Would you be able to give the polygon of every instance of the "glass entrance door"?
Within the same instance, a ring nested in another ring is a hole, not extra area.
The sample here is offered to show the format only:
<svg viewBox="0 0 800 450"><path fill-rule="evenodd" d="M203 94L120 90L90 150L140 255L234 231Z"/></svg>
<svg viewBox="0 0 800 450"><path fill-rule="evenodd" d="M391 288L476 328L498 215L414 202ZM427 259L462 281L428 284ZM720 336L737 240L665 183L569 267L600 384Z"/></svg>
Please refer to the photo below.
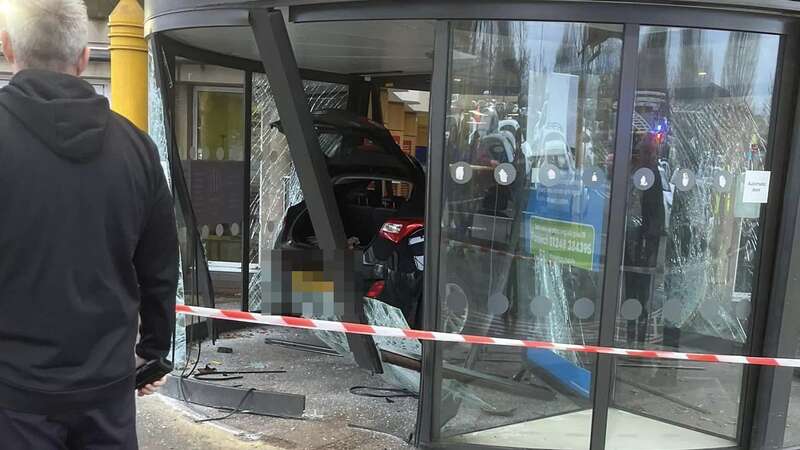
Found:
<svg viewBox="0 0 800 450"><path fill-rule="evenodd" d="M624 26L615 24L515 21L464 21L451 23L445 150L439 280L439 302L442 331L598 346L601 329L613 331L615 347L747 354L759 264L763 204L775 198L769 194L769 142L779 37L752 33L639 26L637 59L624 62L639 68L636 84L621 85ZM743 367L720 364L615 358L610 373L597 374L596 356L578 353L442 343L438 416L440 439L449 443L536 449L589 449L593 439L592 416L598 407L607 413L606 448L677 450L737 447L743 418ZM618 114L621 91L635 92L630 148L618 148ZM606 267L606 244L609 232L624 233L623 267ZM608 271L621 271L617 298L602 298ZM622 159L631 169L627 182L612 186L613 164ZM609 380L610 402L598 404L593 391L595 378ZM608 217L611 195L627 196L625 217ZM600 311L609 302L615 303L618 317L600 321Z"/></svg>
<svg viewBox="0 0 800 450"><path fill-rule="evenodd" d="M779 44L779 36L740 32L642 26L639 35L639 56L630 168L623 271L616 324L616 345L621 347L671 350L703 353L748 354L761 246L762 205L776 197L769 194L769 156L770 128ZM643 448L643 441L668 442L676 449L712 448L735 446L742 415L743 366L682 361L616 359L606 448ZM663 424L654 430L651 420Z"/></svg>
<svg viewBox="0 0 800 450"><path fill-rule="evenodd" d="M453 23L446 140L446 163L440 276L440 296L444 331L590 345L598 344L613 156L615 152L623 31L622 25L548 22L469 21ZM589 448L593 398L591 389L596 357L584 354L447 344L443 346L441 435L452 442L526 448Z"/></svg>

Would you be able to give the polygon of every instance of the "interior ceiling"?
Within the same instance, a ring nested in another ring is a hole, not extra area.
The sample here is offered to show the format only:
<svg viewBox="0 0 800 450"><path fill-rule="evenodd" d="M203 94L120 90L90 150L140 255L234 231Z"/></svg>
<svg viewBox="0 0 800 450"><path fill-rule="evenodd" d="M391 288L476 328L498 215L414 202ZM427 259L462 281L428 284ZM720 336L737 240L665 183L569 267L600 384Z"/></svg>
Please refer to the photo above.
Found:
<svg viewBox="0 0 800 450"><path fill-rule="evenodd" d="M348 74L375 75L431 74L433 61L434 21L417 21L388 21L326 22L297 24L289 23L287 27L298 63L301 68ZM258 52L249 26L228 28L200 28L169 31L169 36L189 45L223 54L258 60Z"/></svg>

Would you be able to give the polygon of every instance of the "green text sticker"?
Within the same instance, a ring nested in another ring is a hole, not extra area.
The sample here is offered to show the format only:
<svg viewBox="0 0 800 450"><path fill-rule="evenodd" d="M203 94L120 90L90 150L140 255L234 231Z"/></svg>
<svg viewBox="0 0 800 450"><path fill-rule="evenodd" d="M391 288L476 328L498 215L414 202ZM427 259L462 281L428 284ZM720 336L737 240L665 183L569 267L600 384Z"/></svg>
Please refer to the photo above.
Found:
<svg viewBox="0 0 800 450"><path fill-rule="evenodd" d="M542 254L549 259L555 262L569 265L588 270L593 270L593 265L595 230L591 225L532 216L531 221L531 238L533 254Z"/></svg>

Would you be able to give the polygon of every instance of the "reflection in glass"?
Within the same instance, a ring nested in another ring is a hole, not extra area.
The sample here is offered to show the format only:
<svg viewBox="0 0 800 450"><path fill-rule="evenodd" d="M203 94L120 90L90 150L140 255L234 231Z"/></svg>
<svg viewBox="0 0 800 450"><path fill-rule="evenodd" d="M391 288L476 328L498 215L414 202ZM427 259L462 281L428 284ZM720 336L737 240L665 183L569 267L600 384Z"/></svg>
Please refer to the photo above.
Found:
<svg viewBox="0 0 800 450"><path fill-rule="evenodd" d="M244 109L243 96L240 90L228 90L205 88L198 88L196 92L196 141L194 146L195 156L191 162L190 167L192 178L193 202L201 227L210 231L202 236L209 260L215 262L241 262L241 238L232 233L231 226L242 219L241 187L243 172L243 146L242 135L244 130L243 113Z"/></svg>
<svg viewBox="0 0 800 450"><path fill-rule="evenodd" d="M240 88L199 86L194 88L194 113L193 117L194 131L187 161L183 162L202 243L209 262L209 269L213 283L215 302L219 307L238 309L241 303L242 288L241 281L242 237L232 233L232 225L241 222L243 201L242 186L244 174L243 151L244 113L244 97Z"/></svg>
<svg viewBox="0 0 800 450"><path fill-rule="evenodd" d="M695 352L744 354L749 335L755 275L758 271L761 204L750 200L743 187L745 180L765 169L779 37L739 32L675 28L641 27L638 72L626 232L622 289L616 333L617 345L625 347L661 348ZM700 440L708 447L730 446L737 432L743 366L617 359L613 406L680 426L676 436L686 441L674 448L695 448ZM609 422L609 440L622 433L631 433L630 421ZM703 440L718 435L715 445ZM634 430L631 439L646 437Z"/></svg>
<svg viewBox="0 0 800 450"><path fill-rule="evenodd" d="M446 161L449 165L449 177L445 177L441 274L443 331L596 345L601 297L612 157L614 148L623 27L615 25L494 21L471 21L454 24L446 137ZM441 421L443 434L454 441L518 447L588 449L591 417L591 381L595 357L571 353L448 344L443 347L444 371Z"/></svg>

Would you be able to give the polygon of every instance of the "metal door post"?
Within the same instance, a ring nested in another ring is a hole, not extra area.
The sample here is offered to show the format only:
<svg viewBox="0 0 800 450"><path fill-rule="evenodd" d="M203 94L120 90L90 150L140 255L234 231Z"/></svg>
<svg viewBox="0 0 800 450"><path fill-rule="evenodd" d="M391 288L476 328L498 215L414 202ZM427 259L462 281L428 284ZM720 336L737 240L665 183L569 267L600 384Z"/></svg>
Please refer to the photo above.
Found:
<svg viewBox="0 0 800 450"><path fill-rule="evenodd" d="M448 78L450 62L450 45L451 35L449 21L440 21L436 23L434 49L434 74L431 87L429 144L427 177L425 262L423 308L423 325L426 330L438 330L440 325L441 282L439 278L442 229L439 225L442 221L444 198L444 183L446 171L445 139L446 115L449 107ZM423 342L420 398L416 431L416 444L427 444L437 441L440 433L440 419L442 384L442 344L437 342Z"/></svg>
<svg viewBox="0 0 800 450"><path fill-rule="evenodd" d="M632 138L632 129L637 77L639 26L635 24L625 24L624 31L621 73L618 97L618 110L610 205L602 302L600 313L600 332L598 346L613 346L615 337L618 298L620 290L625 239L625 224ZM605 448L608 411L611 402L614 382L614 361L611 355L598 354L596 362L595 372L592 378L593 407L590 450L601 450Z"/></svg>
<svg viewBox="0 0 800 450"><path fill-rule="evenodd" d="M281 11L264 9L252 9L250 13L250 23L263 65L270 84L281 121L282 130L286 137L315 233L321 250L334 258L348 254L345 231L331 181L313 122L308 101ZM341 282L350 282L352 266L351 261L340 261L342 267L337 272L335 283L336 298L344 302L343 320L350 322L366 323L361 297L355 292L348 292ZM382 372L381 362L373 340L370 336L347 334L348 342L358 366L377 373Z"/></svg>
<svg viewBox="0 0 800 450"><path fill-rule="evenodd" d="M312 117L295 58L282 15L279 11L263 10L253 10L250 14L251 25L264 68L270 84L281 121L282 128L289 144L289 150L296 169L303 192L303 196L310 213L314 230L321 250L346 249L346 237L322 151L316 135Z"/></svg>
<svg viewBox="0 0 800 450"><path fill-rule="evenodd" d="M770 151L773 156L771 167L775 179L772 184L783 188L783 199L771 199L765 212L766 220L771 221L772 228L763 232L762 239L768 242L771 235L777 235L777 244L771 247L775 252L761 258L761 265L769 265L774 258L774 265L761 272L755 299L763 304L760 309L766 310L763 318L757 316L755 323L763 326L763 332L756 335L762 338L751 345L749 354L778 357L793 358L797 356L797 345L800 334L796 322L800 315L800 305L795 298L800 286L800 208L800 148L800 96L798 92L798 66L794 58L800 44L800 30L795 29L793 33L784 36L778 71L771 134L773 138ZM745 424L741 438L743 444L749 443L752 449L774 450L783 448L794 374L791 368L764 367L757 369L758 376L745 388L745 398L739 414L751 414L751 422ZM762 294L762 285L766 292Z"/></svg>

